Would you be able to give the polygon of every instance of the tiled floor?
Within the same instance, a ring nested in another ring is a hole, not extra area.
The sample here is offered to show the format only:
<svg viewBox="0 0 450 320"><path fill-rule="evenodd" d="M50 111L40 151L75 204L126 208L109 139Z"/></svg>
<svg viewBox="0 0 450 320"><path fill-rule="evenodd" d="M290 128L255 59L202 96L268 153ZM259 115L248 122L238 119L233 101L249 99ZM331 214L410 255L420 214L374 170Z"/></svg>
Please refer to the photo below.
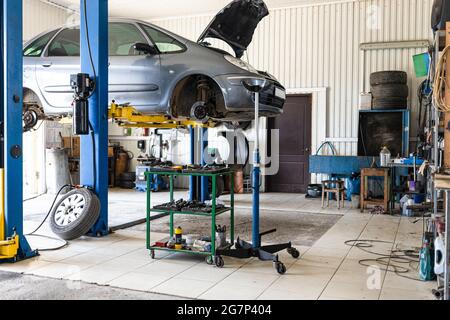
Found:
<svg viewBox="0 0 450 320"><path fill-rule="evenodd" d="M145 235L143 231L133 230L123 230L101 239L85 238L70 242L70 246L59 251L45 252L39 257L12 265L0 265L0 270L16 272L58 279L65 279L134 290L165 294L189 298L208 299L389 299L432 299L431 290L434 286L433 282L426 283L408 279L372 266L368 268L359 264L360 259L372 259L378 256L347 245L345 241L355 239L375 239L387 242L375 243L371 251L385 253L394 248L412 249L421 246L422 223L412 223L408 218L379 215L362 214L357 210L349 208L338 210L334 208L320 209L320 201L305 199L304 195L263 194L261 198L262 209L277 211L282 210L327 214L341 214L342 218L311 247L304 247L301 243L295 244L302 254L300 259L296 260L283 251L279 256L288 269L285 275L278 275L270 262L261 262L257 260L240 260L225 257L225 267L221 269L207 265L203 258L179 254L158 253L155 261L150 258L145 247ZM246 208L252 204L249 195L237 195L237 207ZM37 246L50 244L40 239L30 239ZM165 234L152 233L152 240L166 238ZM409 273L408 277L415 277L416 273Z"/></svg>

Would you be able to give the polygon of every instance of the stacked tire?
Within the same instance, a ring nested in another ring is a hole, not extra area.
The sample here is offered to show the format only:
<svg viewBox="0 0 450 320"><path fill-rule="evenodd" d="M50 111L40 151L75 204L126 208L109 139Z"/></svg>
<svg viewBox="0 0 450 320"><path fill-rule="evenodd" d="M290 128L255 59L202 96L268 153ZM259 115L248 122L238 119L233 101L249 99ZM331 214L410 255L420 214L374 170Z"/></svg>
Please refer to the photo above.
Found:
<svg viewBox="0 0 450 320"><path fill-rule="evenodd" d="M124 172L119 175L118 182L117 184L120 188L125 189L131 189L135 188L136 184L135 185L136 179L136 173L134 172Z"/></svg>
<svg viewBox="0 0 450 320"><path fill-rule="evenodd" d="M407 85L407 73L402 71L383 71L379 72L371 73L370 79L371 91L373 98L373 109L378 110L401 109L407 109L408 104L407 102L409 93L409 89Z"/></svg>

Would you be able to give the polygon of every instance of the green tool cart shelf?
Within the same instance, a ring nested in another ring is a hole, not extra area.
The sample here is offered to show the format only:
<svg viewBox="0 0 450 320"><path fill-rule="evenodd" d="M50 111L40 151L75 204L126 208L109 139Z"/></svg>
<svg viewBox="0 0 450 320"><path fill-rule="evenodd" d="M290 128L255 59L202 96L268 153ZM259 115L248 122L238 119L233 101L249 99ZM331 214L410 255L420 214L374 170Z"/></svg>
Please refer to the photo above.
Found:
<svg viewBox="0 0 450 320"><path fill-rule="evenodd" d="M157 250L174 252L201 255L205 255L207 264L214 264L219 267L223 267L224 263L222 257L216 255L216 234L215 229L217 216L225 213L230 212L230 244L234 244L234 172L229 170L211 173L185 172L173 172L169 171L165 172L157 172L149 170L146 174L147 187L146 234L146 244L152 258L155 258L155 251ZM151 189L150 185L151 181L150 176L159 175L169 177L170 183L170 201L174 201L174 178L177 176L188 176L207 177L212 179L212 194L216 195L216 184L218 177L230 176L230 206L218 209L216 205L216 198L212 197L212 209L210 213L200 212L179 211L168 209L157 209L152 207L151 202ZM156 213L169 215L170 221L170 237L172 240L174 233L174 217L177 215L186 215L207 217L211 217L211 251L197 251L185 249L175 249L156 246L152 246L150 238L151 232L151 212Z"/></svg>

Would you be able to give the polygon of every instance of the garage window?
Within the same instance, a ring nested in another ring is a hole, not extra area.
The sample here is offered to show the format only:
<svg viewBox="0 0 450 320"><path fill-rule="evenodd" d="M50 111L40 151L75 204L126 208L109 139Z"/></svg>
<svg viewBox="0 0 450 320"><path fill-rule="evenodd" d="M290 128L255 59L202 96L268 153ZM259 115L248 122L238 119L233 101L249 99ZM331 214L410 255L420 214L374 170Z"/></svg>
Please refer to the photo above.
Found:
<svg viewBox="0 0 450 320"><path fill-rule="evenodd" d="M111 23L109 26L109 56L133 56L141 54L134 49L134 43L148 43L144 36L134 25L126 23Z"/></svg>
<svg viewBox="0 0 450 320"><path fill-rule="evenodd" d="M52 42L49 47L48 52L48 56L52 57L65 56L80 56L80 30L77 28L65 29L58 34Z"/></svg>
<svg viewBox="0 0 450 320"><path fill-rule="evenodd" d="M53 37L56 33L59 30L55 30L53 31L48 33L40 37L34 41L28 46L25 49L23 55L29 57L40 57L47 44Z"/></svg>
<svg viewBox="0 0 450 320"><path fill-rule="evenodd" d="M141 26L149 37L150 37L155 44L158 49L161 53L174 53L181 52L185 51L185 48L180 42L168 35L147 25L141 25Z"/></svg>

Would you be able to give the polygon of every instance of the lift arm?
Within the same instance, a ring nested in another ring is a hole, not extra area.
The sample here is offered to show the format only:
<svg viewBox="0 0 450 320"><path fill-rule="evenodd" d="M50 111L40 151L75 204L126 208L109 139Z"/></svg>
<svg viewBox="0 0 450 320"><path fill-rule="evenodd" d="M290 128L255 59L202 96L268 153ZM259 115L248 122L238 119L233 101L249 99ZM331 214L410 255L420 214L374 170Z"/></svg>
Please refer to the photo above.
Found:
<svg viewBox="0 0 450 320"><path fill-rule="evenodd" d="M118 124L120 126L126 128L158 128L162 129L181 128L186 128L189 126L196 126L206 128L211 128L216 126L216 122L210 121L205 123L192 121L193 120L172 120L169 116L161 115L144 115L137 111L133 106L125 105L119 105L113 102L108 111L108 117Z"/></svg>

